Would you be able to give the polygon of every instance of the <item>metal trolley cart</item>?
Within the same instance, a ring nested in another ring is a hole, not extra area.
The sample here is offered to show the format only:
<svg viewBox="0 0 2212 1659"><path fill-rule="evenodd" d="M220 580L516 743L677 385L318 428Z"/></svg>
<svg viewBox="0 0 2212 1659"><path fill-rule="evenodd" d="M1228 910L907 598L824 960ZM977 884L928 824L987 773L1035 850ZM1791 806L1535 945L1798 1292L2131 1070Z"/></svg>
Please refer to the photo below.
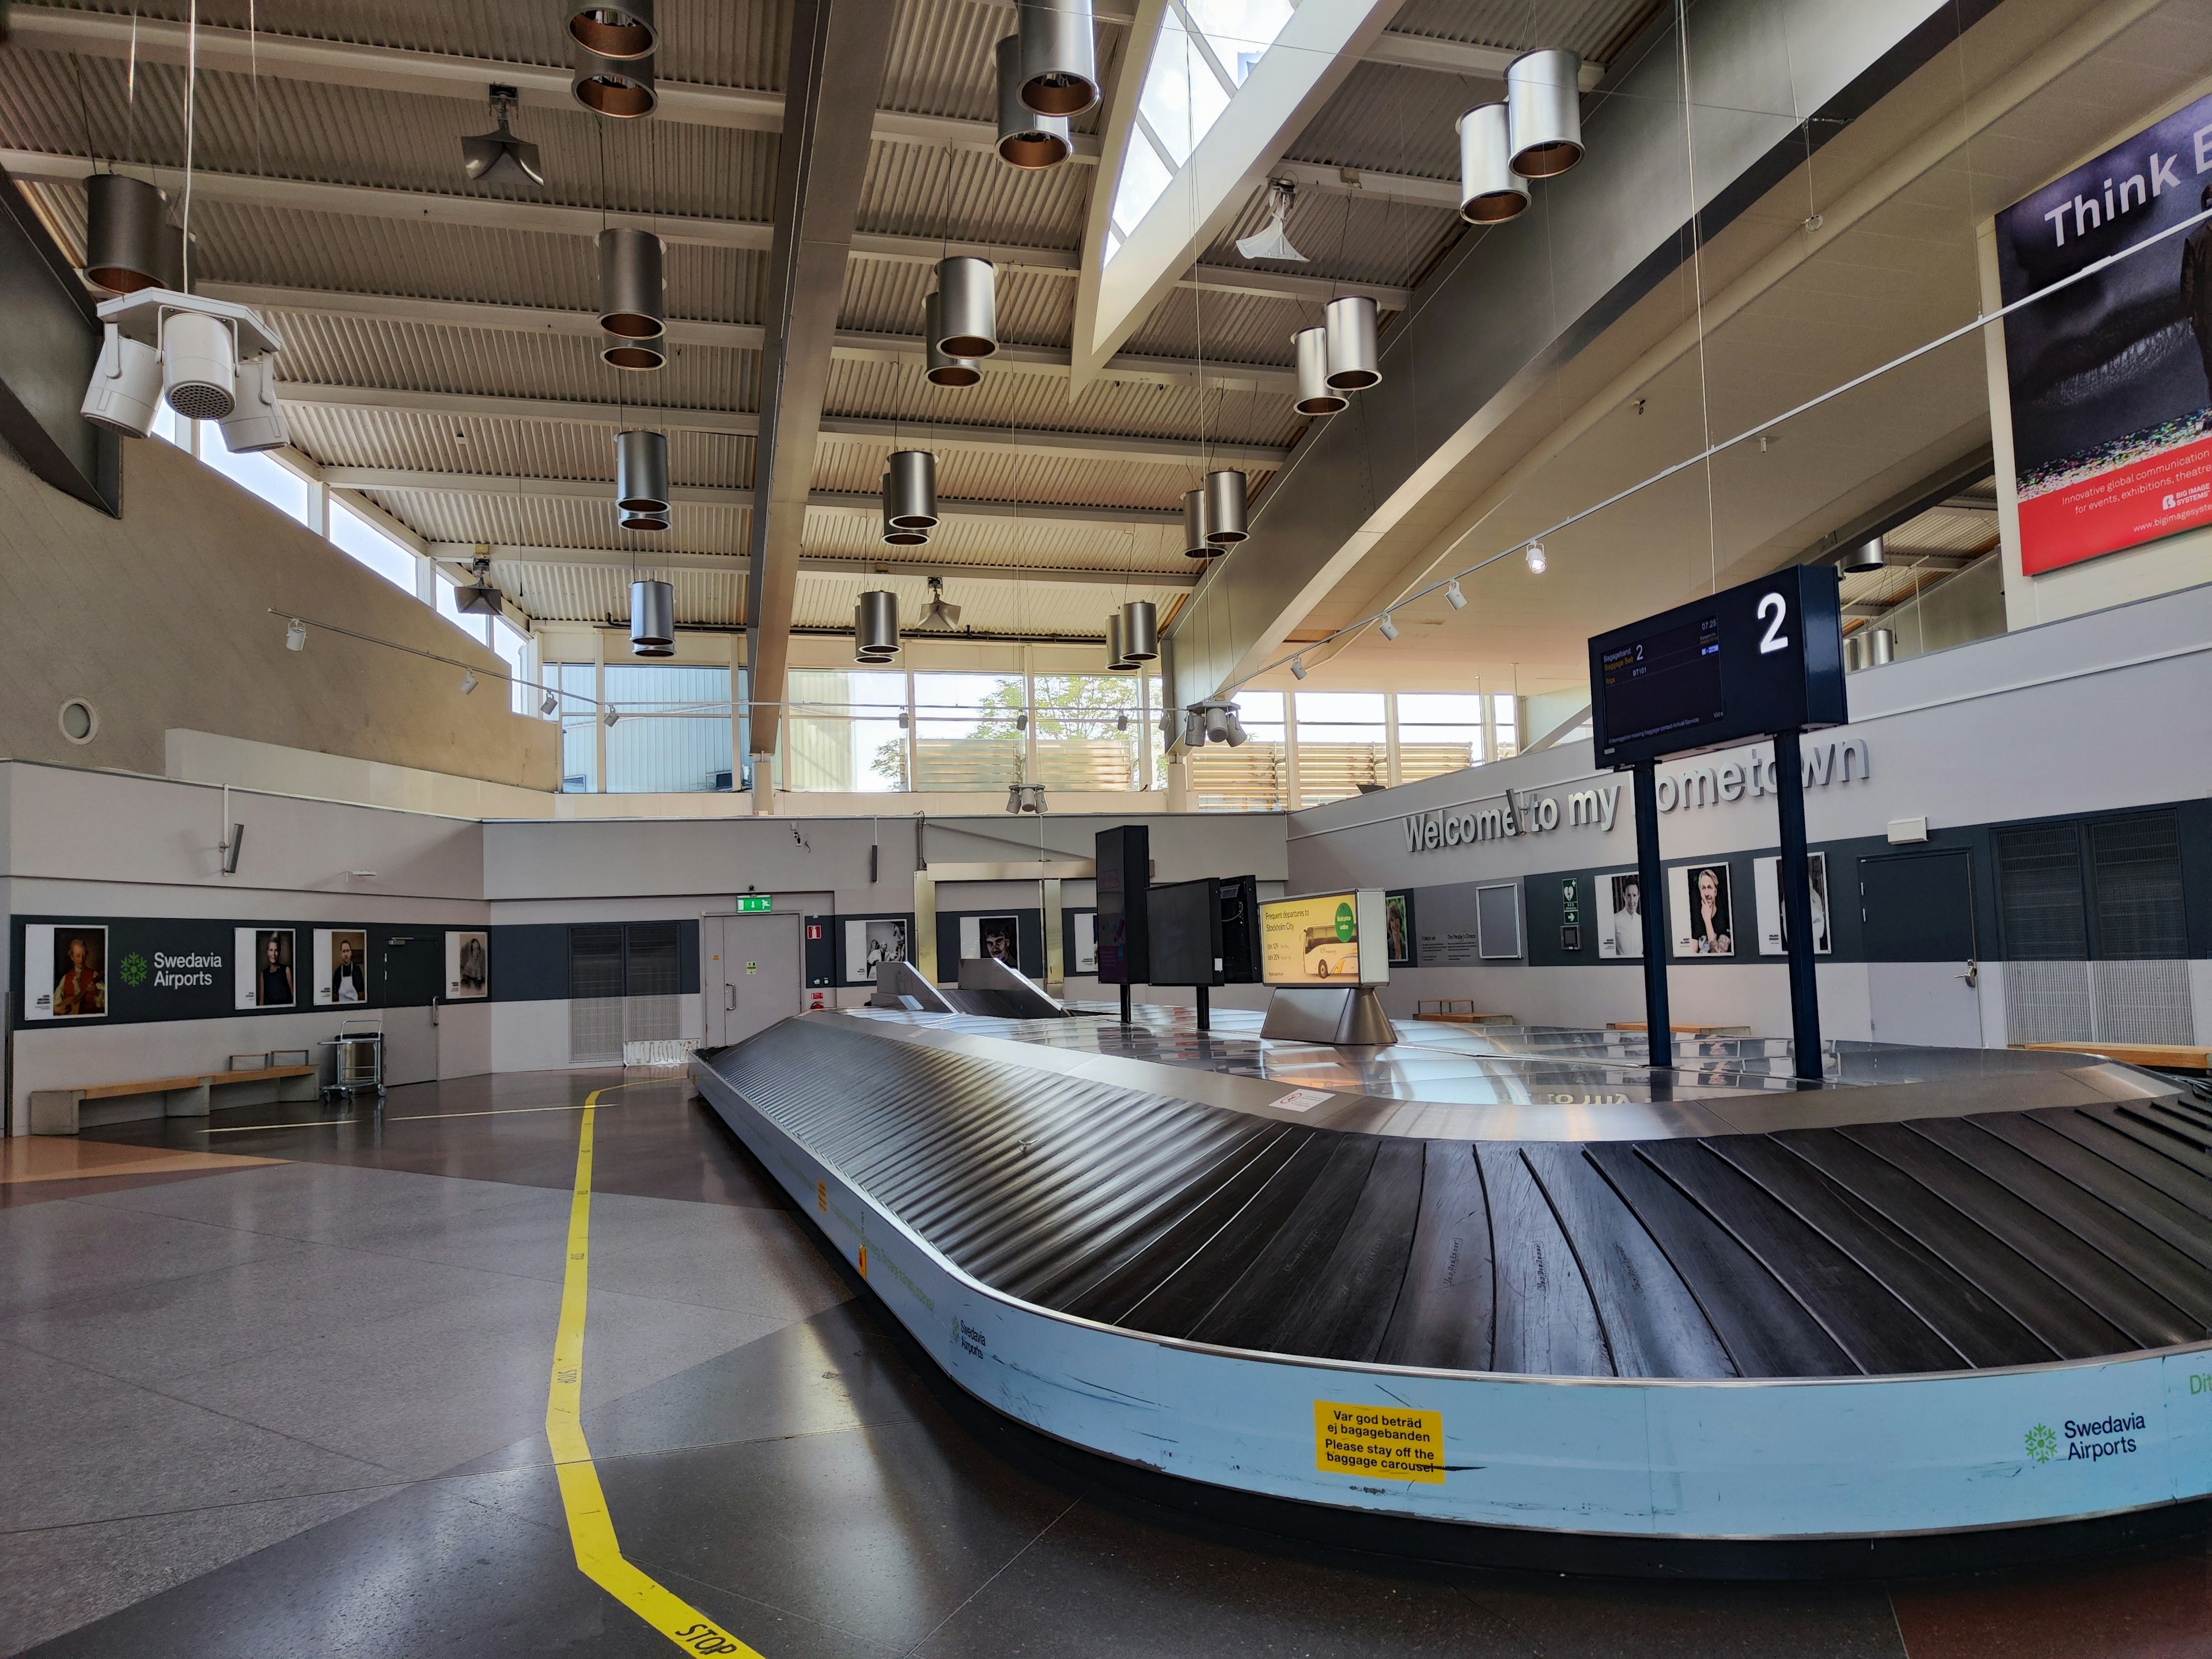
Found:
<svg viewBox="0 0 2212 1659"><path fill-rule="evenodd" d="M372 1091L380 1101L385 1096L384 1067L384 1035L380 1016L349 1018L342 1022L338 1035L324 1044L336 1048L334 1080L321 1091L325 1097L342 1097L347 1099Z"/></svg>

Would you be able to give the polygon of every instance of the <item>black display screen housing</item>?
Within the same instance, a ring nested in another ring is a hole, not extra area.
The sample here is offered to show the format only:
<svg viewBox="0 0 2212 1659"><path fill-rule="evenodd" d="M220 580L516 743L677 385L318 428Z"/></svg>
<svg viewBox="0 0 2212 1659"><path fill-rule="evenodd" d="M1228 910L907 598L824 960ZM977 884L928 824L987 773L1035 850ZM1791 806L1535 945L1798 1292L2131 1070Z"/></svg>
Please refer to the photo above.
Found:
<svg viewBox="0 0 2212 1659"><path fill-rule="evenodd" d="M1149 895L1151 969L1150 984L1164 986L1212 986L1222 983L1222 911L1219 881L1211 877L1152 887Z"/></svg>

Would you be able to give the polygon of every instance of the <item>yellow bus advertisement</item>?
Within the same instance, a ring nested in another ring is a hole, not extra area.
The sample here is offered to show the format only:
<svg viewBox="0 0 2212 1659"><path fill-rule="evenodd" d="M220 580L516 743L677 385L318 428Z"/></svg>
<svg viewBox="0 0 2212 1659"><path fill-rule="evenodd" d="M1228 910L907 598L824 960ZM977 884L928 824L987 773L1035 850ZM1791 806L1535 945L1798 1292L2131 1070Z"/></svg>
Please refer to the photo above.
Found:
<svg viewBox="0 0 2212 1659"><path fill-rule="evenodd" d="M1263 979L1273 986L1332 986L1359 982L1359 938L1356 894L1346 893L1267 901L1261 905Z"/></svg>

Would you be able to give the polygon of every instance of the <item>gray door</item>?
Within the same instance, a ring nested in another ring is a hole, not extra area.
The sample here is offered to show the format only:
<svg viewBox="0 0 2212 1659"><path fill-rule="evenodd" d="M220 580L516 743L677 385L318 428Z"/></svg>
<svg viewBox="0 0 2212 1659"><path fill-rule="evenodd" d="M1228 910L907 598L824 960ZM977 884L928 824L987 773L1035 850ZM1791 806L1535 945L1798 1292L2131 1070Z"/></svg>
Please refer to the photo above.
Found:
<svg viewBox="0 0 2212 1659"><path fill-rule="evenodd" d="M706 1003L705 1029L709 1047L737 1042L805 1008L805 998L799 915L772 914L705 917L702 926L702 988Z"/></svg>
<svg viewBox="0 0 2212 1659"><path fill-rule="evenodd" d="M1876 1042L1936 1047L1983 1047L1970 855L1965 850L1869 856L1859 861L1862 935L1868 966L1872 1036Z"/></svg>

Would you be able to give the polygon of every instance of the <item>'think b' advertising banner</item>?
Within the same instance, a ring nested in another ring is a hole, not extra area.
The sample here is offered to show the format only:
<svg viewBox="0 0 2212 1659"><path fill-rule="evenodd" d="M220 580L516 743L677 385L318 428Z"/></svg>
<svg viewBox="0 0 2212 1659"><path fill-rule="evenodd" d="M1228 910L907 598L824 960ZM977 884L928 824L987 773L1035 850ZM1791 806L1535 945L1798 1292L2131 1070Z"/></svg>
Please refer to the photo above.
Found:
<svg viewBox="0 0 2212 1659"><path fill-rule="evenodd" d="M2212 521L2212 222L2164 241L2006 318L2005 332L2023 568L2034 575ZM1996 220L2002 298L2008 305L2186 221L2212 204L2212 96L2196 102L2006 210Z"/></svg>

